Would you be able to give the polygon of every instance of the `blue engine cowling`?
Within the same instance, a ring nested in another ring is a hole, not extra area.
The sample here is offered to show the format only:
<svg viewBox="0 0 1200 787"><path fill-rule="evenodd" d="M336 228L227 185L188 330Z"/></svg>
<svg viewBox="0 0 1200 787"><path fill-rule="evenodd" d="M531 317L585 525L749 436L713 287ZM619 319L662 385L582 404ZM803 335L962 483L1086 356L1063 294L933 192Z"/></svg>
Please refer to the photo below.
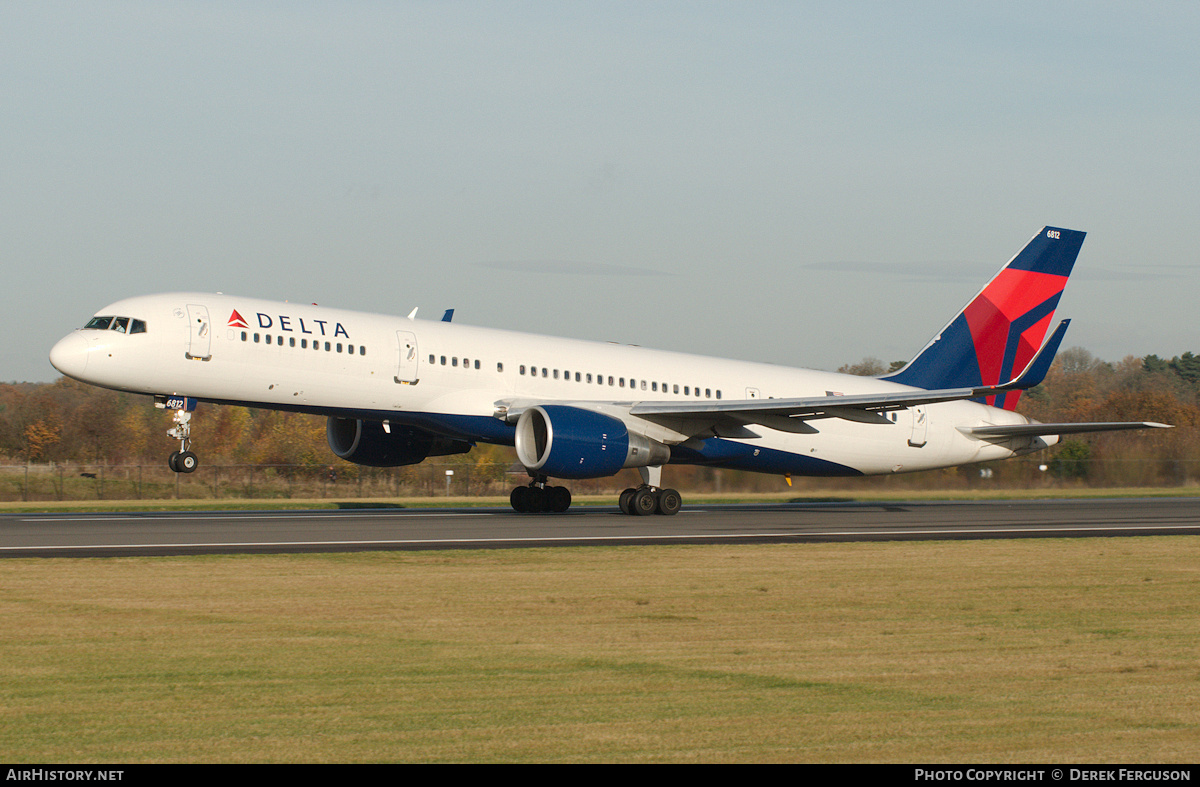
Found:
<svg viewBox="0 0 1200 787"><path fill-rule="evenodd" d="M516 426L515 443L519 461L529 470L551 477L567 479L579 479L611 476L623 468L666 464L670 457L669 448L640 434L630 432L621 420L593 411L562 405L538 405L521 412Z"/></svg>
<svg viewBox="0 0 1200 787"><path fill-rule="evenodd" d="M429 456L437 456L467 452L473 447L470 443L440 436L414 427L399 425L390 425L390 432L385 431L382 423L330 416L327 422L327 440L332 452L340 458L356 464L377 467L393 467L420 463Z"/></svg>

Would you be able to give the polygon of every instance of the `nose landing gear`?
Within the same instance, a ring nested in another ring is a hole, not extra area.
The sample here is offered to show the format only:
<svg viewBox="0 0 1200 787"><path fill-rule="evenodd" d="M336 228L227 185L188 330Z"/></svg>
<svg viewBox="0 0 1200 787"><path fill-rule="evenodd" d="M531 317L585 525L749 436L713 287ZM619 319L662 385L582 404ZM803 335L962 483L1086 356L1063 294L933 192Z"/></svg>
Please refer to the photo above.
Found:
<svg viewBox="0 0 1200 787"><path fill-rule="evenodd" d="M176 410L173 418L174 426L167 432L168 436L180 441L180 450L170 453L167 463L169 468L176 473L193 473L198 465L198 458L191 450L190 428L191 412L196 407L196 399L176 397L156 399L155 403L157 407Z"/></svg>

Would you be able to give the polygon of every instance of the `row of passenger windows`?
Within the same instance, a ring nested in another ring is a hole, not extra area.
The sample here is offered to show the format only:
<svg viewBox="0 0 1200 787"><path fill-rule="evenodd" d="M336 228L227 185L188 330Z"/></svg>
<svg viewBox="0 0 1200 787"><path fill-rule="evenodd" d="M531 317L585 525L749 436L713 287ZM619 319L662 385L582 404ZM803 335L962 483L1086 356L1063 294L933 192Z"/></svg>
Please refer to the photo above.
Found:
<svg viewBox="0 0 1200 787"><path fill-rule="evenodd" d="M477 370L481 369L481 362L478 358L473 360L466 358L439 356L435 356L435 353L428 356L429 365L434 365L438 363L438 358L440 358L440 365L444 366L449 365L453 367L459 367L461 362L461 368L470 369L473 362L473 368ZM497 372L503 372L503 363L497 363Z"/></svg>
<svg viewBox="0 0 1200 787"><path fill-rule="evenodd" d="M572 373L575 382L611 386L651 392L671 393L697 397L712 398L721 399L723 394L720 389L703 388L642 379L618 377L590 373L574 372L543 367L519 365L519 375L567 381L572 381ZM455 367L481 369L481 360L433 354L428 354L428 364ZM503 362L497 362L497 372L503 372Z"/></svg>
<svg viewBox="0 0 1200 787"><path fill-rule="evenodd" d="M98 316L92 318L84 327L85 329L104 330L112 330L122 333L146 333L146 324L143 320L126 317Z"/></svg>
<svg viewBox="0 0 1200 787"><path fill-rule="evenodd" d="M366 354L365 346L358 345L356 351L356 345L351 344L333 343L325 340L323 351L340 353L344 351L352 356L356 353L361 356ZM270 334L261 335L255 331L252 335L252 342L257 343L263 342L268 345L284 346L285 336L274 336ZM308 338L302 338L298 341L295 336L287 338L287 346L295 348L308 349L310 345ZM314 339L311 343L311 348L318 351L322 349L322 342ZM251 340L251 335L245 331L241 331L241 340L245 342Z"/></svg>
<svg viewBox="0 0 1200 787"><path fill-rule="evenodd" d="M563 370L560 378L560 370L545 367L529 366L528 376L571 381L573 376L575 382L581 383L613 386L655 392L680 394L697 397L714 398L714 391L710 388L702 389L698 386L680 385L642 379L616 377L609 375L575 372ZM527 375L526 365L521 365L518 370L521 375ZM722 399L722 391L718 388L715 392L715 398Z"/></svg>
<svg viewBox="0 0 1200 787"><path fill-rule="evenodd" d="M713 389L641 379L618 377L610 375L576 372L533 366L519 365L519 374L571 382L573 373L575 382L610 386L644 391L679 394L697 397L714 398ZM480 370L481 360L463 357L429 354L428 359L430 364ZM252 342L284 346L284 336L261 335L257 332L252 334ZM308 350L309 344L308 338L301 338L298 344L296 337L287 337L288 346ZM324 341L324 351L343 353L343 344ZM356 353L356 345L347 344L344 351L352 355ZM315 340L311 342L312 349L320 351L322 342ZM251 334L243 330L241 334L241 341L250 341ZM366 355L365 346L357 345L358 355ZM718 388L715 392L716 399L722 399L722 391ZM497 372L503 372L503 362L497 362ZM92 322L102 319L113 318L94 318ZM97 327L89 323L87 327ZM143 322L141 331L145 330Z"/></svg>

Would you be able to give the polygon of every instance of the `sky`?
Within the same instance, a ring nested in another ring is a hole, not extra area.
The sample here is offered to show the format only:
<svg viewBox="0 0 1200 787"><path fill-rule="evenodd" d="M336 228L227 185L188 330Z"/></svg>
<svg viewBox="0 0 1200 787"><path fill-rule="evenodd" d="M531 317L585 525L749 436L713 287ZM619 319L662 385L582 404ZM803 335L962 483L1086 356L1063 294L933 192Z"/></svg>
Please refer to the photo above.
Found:
<svg viewBox="0 0 1200 787"><path fill-rule="evenodd" d="M1199 351L1200 208L1200 3L600 2L25 2L0 3L0 381L51 381L58 376L46 358L53 343L113 300L182 289L268 298L435 319L452 307L457 322L823 369L871 358L908 360L1045 224L1089 232L1057 316L1073 318L1066 342L1106 360Z"/></svg>

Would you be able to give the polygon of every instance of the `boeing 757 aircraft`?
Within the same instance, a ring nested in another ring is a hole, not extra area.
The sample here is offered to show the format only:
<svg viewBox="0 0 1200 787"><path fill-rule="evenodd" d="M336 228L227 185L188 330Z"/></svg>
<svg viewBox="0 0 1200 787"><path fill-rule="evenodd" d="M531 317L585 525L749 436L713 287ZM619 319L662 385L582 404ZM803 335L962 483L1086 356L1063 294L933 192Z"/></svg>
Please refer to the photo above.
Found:
<svg viewBox="0 0 1200 787"><path fill-rule="evenodd" d="M190 417L197 401L296 411L326 415L329 447L341 459L368 466L399 466L469 450L478 442L513 445L531 480L510 494L515 511L566 511L571 493L549 480L605 477L637 467L643 483L620 494L620 507L627 514L675 514L682 504L679 492L660 486L663 465L685 463L787 475L848 476L909 472L1019 456L1054 445L1061 434L1164 426L1152 423L1039 424L1013 412L1021 391L1042 381L1065 334L1064 320L1042 344L1086 233L1046 226L906 365L895 373L872 378L467 326L451 322L386 316L218 294L174 293L135 297L112 303L53 347L49 361L63 374L101 387L154 395L158 404L178 411L172 435L181 442L167 463L177 472L193 472L198 460L191 448Z"/></svg>

